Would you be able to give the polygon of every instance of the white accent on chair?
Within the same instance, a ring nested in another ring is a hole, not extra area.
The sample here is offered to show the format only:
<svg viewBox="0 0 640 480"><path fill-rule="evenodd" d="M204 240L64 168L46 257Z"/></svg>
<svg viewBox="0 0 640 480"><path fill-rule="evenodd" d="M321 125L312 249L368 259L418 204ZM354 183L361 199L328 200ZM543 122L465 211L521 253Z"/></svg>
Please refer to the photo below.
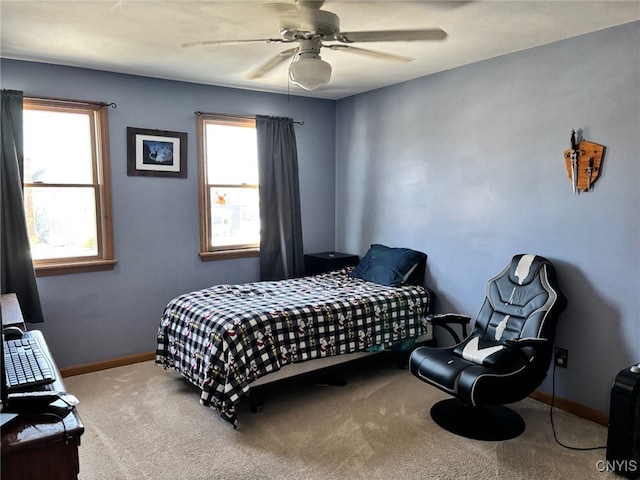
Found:
<svg viewBox="0 0 640 480"><path fill-rule="evenodd" d="M507 326L507 324L510 318L510 315L506 315L502 321L497 325L495 335L495 340L499 341L502 337L505 330Z"/></svg>
<svg viewBox="0 0 640 480"><path fill-rule="evenodd" d="M523 285L522 284L529 274L531 265L532 265L534 258L535 260L535 255L527 254L528 255L523 255L519 261L515 271L515 274L518 279L519 285Z"/></svg>
<svg viewBox="0 0 640 480"><path fill-rule="evenodd" d="M505 348L501 345L479 349L479 338L474 336L465 346L462 353L463 358L468 361L481 365L485 358Z"/></svg>
<svg viewBox="0 0 640 480"><path fill-rule="evenodd" d="M511 294L508 300L505 304L505 305L509 305L512 304L514 295L515 295L516 289L515 285L512 290Z"/></svg>

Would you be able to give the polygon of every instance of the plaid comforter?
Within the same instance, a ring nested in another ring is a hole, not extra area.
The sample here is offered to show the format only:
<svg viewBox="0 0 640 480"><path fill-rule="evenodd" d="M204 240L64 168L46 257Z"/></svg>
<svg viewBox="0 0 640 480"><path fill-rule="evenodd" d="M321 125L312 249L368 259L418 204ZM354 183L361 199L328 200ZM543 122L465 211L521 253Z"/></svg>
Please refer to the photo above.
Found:
<svg viewBox="0 0 640 480"><path fill-rule="evenodd" d="M176 370L202 390L200 402L220 411L223 417L237 427L235 408L241 397L249 392L251 382L290 363L390 346L397 342L419 336L427 332L425 317L431 310L431 298L428 289L414 286L388 287L347 276L350 268L324 274L281 281L259 282L240 285L218 285L178 296L167 305L162 316L157 338L156 363Z"/></svg>

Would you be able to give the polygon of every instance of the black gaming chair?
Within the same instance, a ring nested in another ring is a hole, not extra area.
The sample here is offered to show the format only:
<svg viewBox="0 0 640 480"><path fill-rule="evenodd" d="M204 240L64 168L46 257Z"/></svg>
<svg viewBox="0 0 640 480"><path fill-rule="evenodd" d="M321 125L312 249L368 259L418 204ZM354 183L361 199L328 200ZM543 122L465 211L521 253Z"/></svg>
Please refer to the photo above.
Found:
<svg viewBox="0 0 640 480"><path fill-rule="evenodd" d="M557 319L566 305L566 299L559 290L553 265L544 257L522 254L514 256L506 268L487 283L485 300L469 336L466 329L470 317L452 314L434 315L428 319L435 325L444 326L454 337L456 344L446 348L418 347L412 353L409 360L410 370L414 376L456 397L436 403L431 410L431 416L438 425L458 435L483 440L505 440L520 435L525 429L524 420L515 412L503 405L522 400L533 392L545 378L551 362ZM451 323L461 325L465 338L462 342L451 327Z"/></svg>

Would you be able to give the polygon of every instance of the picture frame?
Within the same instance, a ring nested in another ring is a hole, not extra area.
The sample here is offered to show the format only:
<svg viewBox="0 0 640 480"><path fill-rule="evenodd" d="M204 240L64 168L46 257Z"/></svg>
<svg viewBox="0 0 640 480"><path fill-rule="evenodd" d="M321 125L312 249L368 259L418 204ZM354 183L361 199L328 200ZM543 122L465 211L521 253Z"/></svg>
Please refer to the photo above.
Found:
<svg viewBox="0 0 640 480"><path fill-rule="evenodd" d="M187 133L131 127L127 127L127 175L132 176L146 176L187 178Z"/></svg>

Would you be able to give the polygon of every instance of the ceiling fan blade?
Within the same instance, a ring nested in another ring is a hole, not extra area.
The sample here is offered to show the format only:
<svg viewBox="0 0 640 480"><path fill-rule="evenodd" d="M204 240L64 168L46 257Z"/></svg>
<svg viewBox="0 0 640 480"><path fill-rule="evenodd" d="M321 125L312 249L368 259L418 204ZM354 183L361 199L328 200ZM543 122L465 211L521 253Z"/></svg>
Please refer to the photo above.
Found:
<svg viewBox="0 0 640 480"><path fill-rule="evenodd" d="M405 63L410 62L414 60L413 58L395 54L391 54L372 50L356 47L349 45L340 44L336 45L324 45L322 46L334 50L340 51L340 50L371 57L395 62L400 63Z"/></svg>
<svg viewBox="0 0 640 480"><path fill-rule="evenodd" d="M284 40L277 38L269 38L265 39L251 39L229 40L216 40L204 41L188 42L180 44L184 48L192 47L209 46L216 46L231 45L251 43L275 43L284 42Z"/></svg>
<svg viewBox="0 0 640 480"><path fill-rule="evenodd" d="M276 55L258 67L246 76L247 78L252 80L260 78L267 74L267 73L281 64L285 62L293 55L298 51L298 47L285 50Z"/></svg>
<svg viewBox="0 0 640 480"><path fill-rule="evenodd" d="M342 32L335 35L335 39L344 43L359 42L374 42L397 41L413 41L436 40L443 40L447 38L447 33L440 29L424 29L420 30L400 30L378 31Z"/></svg>

